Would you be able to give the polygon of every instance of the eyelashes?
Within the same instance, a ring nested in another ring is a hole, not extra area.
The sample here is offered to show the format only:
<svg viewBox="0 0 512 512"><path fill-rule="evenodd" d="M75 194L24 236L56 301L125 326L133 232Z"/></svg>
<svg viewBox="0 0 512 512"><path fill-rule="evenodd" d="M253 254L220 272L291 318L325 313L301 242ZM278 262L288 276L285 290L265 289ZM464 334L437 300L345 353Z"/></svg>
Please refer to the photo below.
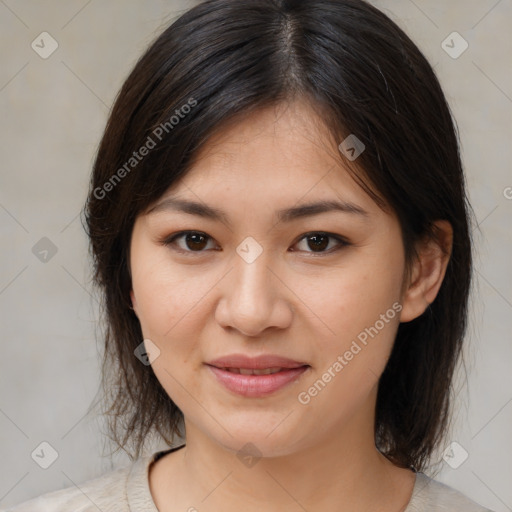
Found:
<svg viewBox="0 0 512 512"><path fill-rule="evenodd" d="M207 234L200 231L187 230L175 233L163 239L159 243L179 253L190 255L199 255L211 250L220 251L222 250L215 245L214 239ZM347 246L351 245L347 239L339 235L321 231L315 231L303 234L294 243L292 247L302 244L302 250L291 249L292 252L303 252L316 255L329 255ZM308 248L319 249L309 251ZM335 242L333 248L331 241Z"/></svg>

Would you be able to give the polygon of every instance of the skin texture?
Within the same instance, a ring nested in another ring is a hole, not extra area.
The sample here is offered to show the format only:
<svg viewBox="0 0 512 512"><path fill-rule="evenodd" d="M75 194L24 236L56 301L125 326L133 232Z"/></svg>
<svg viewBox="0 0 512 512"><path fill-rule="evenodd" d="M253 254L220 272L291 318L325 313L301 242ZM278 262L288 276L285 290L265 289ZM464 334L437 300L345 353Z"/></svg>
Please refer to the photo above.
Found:
<svg viewBox="0 0 512 512"><path fill-rule="evenodd" d="M348 174L339 151L312 108L307 103L297 102L260 111L222 127L197 156L191 170L156 203L171 196L201 202L224 211L230 224L160 207L137 218L131 241L132 302L145 338L151 340L161 351L151 366L166 392L184 413L187 446L153 464L150 474L150 488L160 512L179 510L233 510L260 511L263 503L266 511L375 510L398 512L409 502L415 478L411 470L396 467L376 450L374 442L374 414L378 379L385 367L400 322L409 321L420 315L436 296L444 276L451 245L451 225L440 220L441 241L418 243L418 258L407 275L400 226L395 215L382 211ZM221 386L204 362L232 353L280 355L309 364L310 368L293 383L264 398L240 397ZM387 321L350 361L305 405L298 400L350 347L359 334L382 318L385 314ZM319 200L345 200L367 211L366 215L333 211L279 223L275 211ZM248 236L256 240L263 252L249 265L235 250ZM161 242L184 229L208 234L199 250L183 236L169 246ZM243 464L236 454L247 442L256 447L261 458L250 468ZM304 235L322 232L338 235L350 243L342 246L332 237L318 250ZM394 303L402 309L390 318Z"/></svg>

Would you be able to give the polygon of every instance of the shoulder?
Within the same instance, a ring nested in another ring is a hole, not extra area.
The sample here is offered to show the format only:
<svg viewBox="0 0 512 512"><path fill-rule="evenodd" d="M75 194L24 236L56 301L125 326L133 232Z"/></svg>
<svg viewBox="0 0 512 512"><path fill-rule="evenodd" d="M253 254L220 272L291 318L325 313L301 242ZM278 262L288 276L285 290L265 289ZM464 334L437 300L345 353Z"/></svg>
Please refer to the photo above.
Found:
<svg viewBox="0 0 512 512"><path fill-rule="evenodd" d="M112 471L94 479L59 490L50 492L10 508L5 512L62 512L66 511L81 512L96 512L100 510L104 512L126 512L130 510L127 492L130 493L128 482L144 474L144 469L151 458L147 457L125 467Z"/></svg>
<svg viewBox="0 0 512 512"><path fill-rule="evenodd" d="M432 479L423 473L418 473L411 500L405 512L454 512L458 511L469 512L493 512L479 505L458 491L442 483Z"/></svg>

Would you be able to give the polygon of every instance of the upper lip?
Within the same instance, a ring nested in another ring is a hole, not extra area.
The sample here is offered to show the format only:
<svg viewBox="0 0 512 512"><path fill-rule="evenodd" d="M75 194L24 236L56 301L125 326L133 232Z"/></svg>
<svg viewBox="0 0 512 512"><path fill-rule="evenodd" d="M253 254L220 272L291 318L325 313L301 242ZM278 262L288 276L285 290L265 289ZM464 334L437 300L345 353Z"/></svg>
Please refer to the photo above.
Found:
<svg viewBox="0 0 512 512"><path fill-rule="evenodd" d="M234 368L251 369L282 368L297 368L308 365L306 363L293 360L281 356L269 354L265 354L254 357L250 357L243 354L231 354L213 360L207 363L206 364L220 368Z"/></svg>

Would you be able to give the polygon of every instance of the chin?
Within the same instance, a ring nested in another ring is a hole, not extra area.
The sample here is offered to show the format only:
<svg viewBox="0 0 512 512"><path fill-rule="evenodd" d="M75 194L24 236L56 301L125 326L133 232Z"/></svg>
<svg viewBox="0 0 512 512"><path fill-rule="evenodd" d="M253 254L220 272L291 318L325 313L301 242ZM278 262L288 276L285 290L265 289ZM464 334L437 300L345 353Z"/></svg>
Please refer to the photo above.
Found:
<svg viewBox="0 0 512 512"><path fill-rule="evenodd" d="M262 422L251 417L245 421L229 422L228 435L223 429L216 429L215 434L210 434L211 438L221 445L225 448L234 452L240 457L246 455L257 457L277 457L289 455L297 451L299 447L303 447L303 433L295 437L288 424L287 428L275 421Z"/></svg>

